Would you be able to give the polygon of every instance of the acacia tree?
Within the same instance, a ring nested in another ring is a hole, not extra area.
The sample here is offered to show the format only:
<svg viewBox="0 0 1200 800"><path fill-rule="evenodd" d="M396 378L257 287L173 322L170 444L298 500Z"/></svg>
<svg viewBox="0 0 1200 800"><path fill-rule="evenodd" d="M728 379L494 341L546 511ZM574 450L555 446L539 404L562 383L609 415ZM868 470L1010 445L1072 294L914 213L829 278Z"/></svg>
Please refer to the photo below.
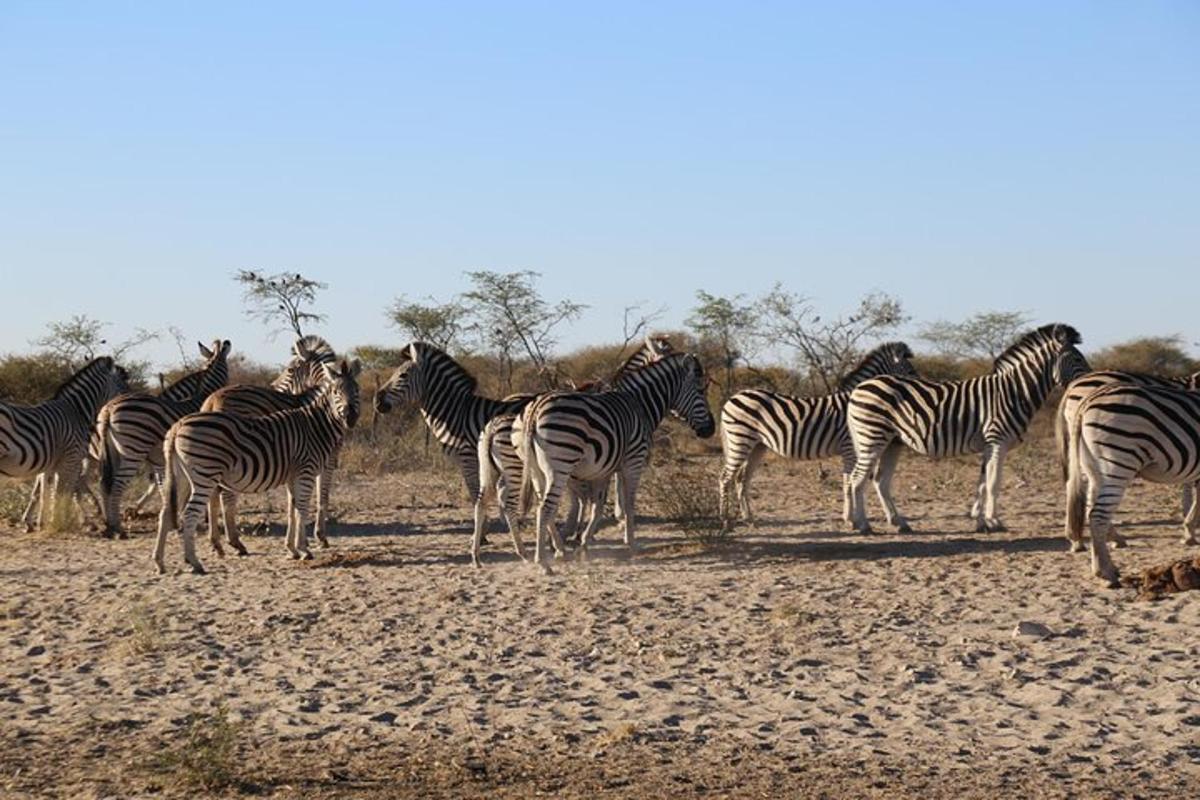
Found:
<svg viewBox="0 0 1200 800"><path fill-rule="evenodd" d="M724 376L722 387L722 402L732 394L734 371L739 361L747 361L759 332L759 318L754 304L745 300L745 296L741 294L731 297L713 295L703 290L696 290L697 302L685 322L703 343L717 348Z"/></svg>
<svg viewBox="0 0 1200 800"><path fill-rule="evenodd" d="M917 334L918 338L931 344L939 354L955 359L986 358L992 361L999 355L1029 327L1032 319L1022 311L986 311L977 313L960 322L937 321L924 326Z"/></svg>
<svg viewBox="0 0 1200 800"><path fill-rule="evenodd" d="M440 303L430 297L428 303L413 302L400 295L386 311L390 325L402 331L411 339L430 343L446 351L463 350L462 337L468 325L468 310L460 301L456 300Z"/></svg>
<svg viewBox="0 0 1200 800"><path fill-rule="evenodd" d="M476 271L466 273L472 287L461 295L472 321L469 327L485 345L494 349L500 362L501 380L505 392L512 392L513 361L519 354L527 357L538 371L547 387L553 387L558 381L547 361L557 341L555 331L563 323L577 318L587 306L567 299L552 304L543 299L534 284L540 273L526 270L507 273Z"/></svg>
<svg viewBox="0 0 1200 800"><path fill-rule="evenodd" d="M825 392L835 391L843 378L859 361L868 342L879 339L892 332L908 320L899 300L884 293L871 293L862 298L857 309L850 314L824 321L816 312L807 297L789 292L778 283L761 299L762 333L772 343L793 349L812 380Z"/></svg>
<svg viewBox="0 0 1200 800"><path fill-rule="evenodd" d="M303 325L323 322L325 316L305 309L315 304L317 292L327 288L327 284L305 277L299 273L282 272L271 275L249 270L238 270L233 279L243 286L243 300L247 305L246 313L249 318L258 320L268 325L282 325L271 332L272 337L284 330L291 330L298 339L304 335Z"/></svg>
<svg viewBox="0 0 1200 800"><path fill-rule="evenodd" d="M129 351L159 337L158 332L137 328L131 338L118 342L109 342L102 332L110 324L82 315L75 315L65 322L52 322L47 325L47 333L30 343L41 348L53 358L74 368L94 358L103 350L119 362Z"/></svg>

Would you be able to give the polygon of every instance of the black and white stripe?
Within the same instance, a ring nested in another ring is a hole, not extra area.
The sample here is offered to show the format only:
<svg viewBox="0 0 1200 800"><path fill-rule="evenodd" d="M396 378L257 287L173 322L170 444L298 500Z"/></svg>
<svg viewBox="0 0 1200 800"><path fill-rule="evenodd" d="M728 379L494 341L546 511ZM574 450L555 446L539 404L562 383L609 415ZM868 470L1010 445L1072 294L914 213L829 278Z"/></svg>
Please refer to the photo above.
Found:
<svg viewBox="0 0 1200 800"><path fill-rule="evenodd" d="M185 559L198 574L204 571L194 549L194 533L219 489L241 494L262 492L282 486L288 490L288 547L294 558L311 559L306 536L311 498L319 477L329 468L348 430L356 424L359 414L359 394L356 380L361 364L342 360L334 367L322 365L326 377L313 401L305 407L254 418L226 412L202 412L184 417L169 430L164 443L166 502L160 520L154 555L159 572L166 571L163 559L167 532L177 528L181 534ZM227 517L226 532L231 545L244 555L233 521ZM178 490L190 485L190 494L180 518ZM219 555L222 551L215 534L212 542ZM232 517L233 509L226 505L225 514Z"/></svg>
<svg viewBox="0 0 1200 800"><path fill-rule="evenodd" d="M512 538L517 555L524 561L525 556L519 533L519 489L523 468L519 451L513 439L513 429L518 417L514 414L498 414L487 423L480 435L477 449L479 468L479 488L475 501L474 531L471 550L473 565L480 566L479 554L487 521L487 508L492 499L498 497L502 513ZM574 391L601 391L620 381L622 377L661 359L674 350L667 336L647 336L642 345L630 355L607 382L578 386ZM606 498L607 484L596 494L589 486L573 480L569 485L570 504L566 517L565 533L568 541L580 534L583 515L591 517L601 512Z"/></svg>
<svg viewBox="0 0 1200 800"><path fill-rule="evenodd" d="M1070 430L1076 413L1083 400L1098 389L1115 384L1126 384L1200 390L1200 371L1184 377L1166 377L1138 372L1111 370L1088 372L1070 382L1064 390L1055 416L1056 440L1064 482L1068 479ZM1196 494L1192 485L1184 485L1182 489L1182 509L1185 517L1189 514L1195 501ZM1065 529L1072 553L1083 550L1082 539L1074 538L1069 524L1065 524ZM1118 547L1125 546L1126 540L1114 528L1108 533Z"/></svg>
<svg viewBox="0 0 1200 800"><path fill-rule="evenodd" d="M404 348L405 361L379 389L374 397L374 408L381 413L389 413L394 407L416 402L431 433L461 472L469 496L473 502L480 494L478 446L480 434L488 422L499 414L519 412L535 395L528 394L516 395L500 400L476 394L477 382L457 361L440 349L424 342L414 342Z"/></svg>
<svg viewBox="0 0 1200 800"><path fill-rule="evenodd" d="M977 530L1003 530L997 507L1003 461L1006 451L1020 441L1033 416L1055 386L1071 381L1087 364L1075 346L1081 339L1074 327L1051 323L1026 334L997 358L990 374L966 380L937 382L912 377L882 376L865 381L852 391L847 415L856 461L852 476L852 522L860 532L870 532L862 494L867 478L878 469L878 485L887 488L903 445L928 456L939 457L983 452L984 457L977 497ZM910 529L903 516L893 521L902 532Z"/></svg>
<svg viewBox="0 0 1200 800"><path fill-rule="evenodd" d="M306 335L296 340L291 348L292 357L269 387L239 384L222 388L210 395L201 407L201 411L218 411L245 416L260 416L302 408L313 402L324 379L324 367L334 365L338 359L334 350L324 338L314 335ZM332 472L337 459L320 478L314 535L323 548L329 546L327 535L329 498L332 484ZM230 491L221 491L222 506L236 507L236 499ZM216 538L217 514L212 514L209 521L211 537ZM235 514L225 508L219 516L226 523L235 519Z"/></svg>
<svg viewBox="0 0 1200 800"><path fill-rule="evenodd" d="M1130 483L1139 477L1151 482L1190 485L1200 481L1200 393L1185 388L1117 383L1096 389L1081 402L1071 422L1068 450L1067 512L1070 538L1080 540L1085 521L1091 535L1092 569L1094 575L1115 586L1119 575L1109 556L1106 542L1114 515ZM1194 504L1184 519L1183 543L1196 544L1200 524L1200 508Z"/></svg>
<svg viewBox="0 0 1200 800"><path fill-rule="evenodd" d="M230 341L215 340L211 349L200 343L199 349L206 362L202 368L180 379L157 396L146 393L127 393L114 398L104 405L97 418L97 436L100 441L100 488L105 520L105 536L125 535L120 518L121 501L128 485L145 462L149 462L153 470L156 484L161 482L163 438L170 426L187 414L197 412L206 398L227 383Z"/></svg>
<svg viewBox="0 0 1200 800"><path fill-rule="evenodd" d="M865 356L857 367L841 381L839 391L823 396L802 398L760 389L740 391L729 398L721 409L721 428L723 448L723 465L719 487L722 519L729 528L735 515L727 511L731 495L736 496L739 511L746 521L753 521L748 482L767 451L786 458L808 460L840 455L842 459L843 493L843 518L849 523L851 514L850 476L854 463L854 452L846 422L846 414L851 390L863 381L881 375L915 376L910 348L902 342L890 342L878 346Z"/></svg>
<svg viewBox="0 0 1200 800"><path fill-rule="evenodd" d="M75 497L97 412L112 397L128 389L128 377L124 369L116 365L111 357L95 358L65 382L50 400L32 407L0 402L0 475L20 478L35 477L35 496L41 498L35 524L28 524L33 502L27 507L25 521L28 528L39 527L47 520L46 509L56 509L57 492L61 490Z"/></svg>
<svg viewBox="0 0 1200 800"><path fill-rule="evenodd" d="M622 476L616 496L617 516L623 520L625 544L634 548L634 504L641 473L647 461L653 433L668 411L681 416L702 439L713 435L716 427L705 394L708 383L699 360L692 354L673 354L623 377L611 391L596 393L553 393L538 399L524 412L516 433L524 469L521 492L524 498L534 489L539 500L535 529L535 562L543 565L542 546L547 533L552 537L556 553L562 553L562 542L553 523L560 500L572 478L589 484L595 493L615 474ZM594 514L580 540L580 549L585 552L599 516Z"/></svg>

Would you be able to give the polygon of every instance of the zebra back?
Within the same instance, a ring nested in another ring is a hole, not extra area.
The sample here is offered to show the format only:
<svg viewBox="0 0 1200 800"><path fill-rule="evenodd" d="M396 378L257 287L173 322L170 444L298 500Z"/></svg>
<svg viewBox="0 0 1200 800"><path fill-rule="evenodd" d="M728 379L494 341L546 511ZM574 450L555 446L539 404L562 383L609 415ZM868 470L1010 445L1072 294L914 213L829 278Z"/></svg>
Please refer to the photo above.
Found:
<svg viewBox="0 0 1200 800"><path fill-rule="evenodd" d="M855 368L848 373L839 383L839 390L846 391L852 389L863 381L882 374L901 375L917 375L916 371L911 362L914 354L906 343L897 341L881 344L866 354Z"/></svg>

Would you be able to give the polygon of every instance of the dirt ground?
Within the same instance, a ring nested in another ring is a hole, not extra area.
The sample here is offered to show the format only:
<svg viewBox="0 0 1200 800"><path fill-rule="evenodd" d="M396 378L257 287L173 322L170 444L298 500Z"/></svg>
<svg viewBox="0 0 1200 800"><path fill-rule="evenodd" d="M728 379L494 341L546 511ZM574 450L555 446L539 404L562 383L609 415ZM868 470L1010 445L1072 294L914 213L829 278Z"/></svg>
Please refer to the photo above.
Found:
<svg viewBox="0 0 1200 800"><path fill-rule="evenodd" d="M1089 577L1085 554L1069 554L1061 534L1062 497L1052 454L1026 445L1011 454L1002 500L1009 533L977 535L965 515L977 466L973 460L902 460L896 496L918 532L895 535L872 504L878 534L863 538L843 529L835 465L769 461L754 484L760 524L718 544L698 544L644 506L640 552L632 558L609 527L589 561L563 563L548 577L515 560L506 534L492 532L481 571L468 563L470 512L459 480L450 471L371 477L339 474L333 547L308 565L286 559L281 535L247 537L252 556L218 558L201 542L209 576L185 573L177 538L167 548L169 575L156 576L150 558L153 518L138 519L128 541L107 541L90 534L28 535L6 527L0 565L0 791L4 797L266 796L275 798L560 797L1196 797L1200 787L1200 593L1136 603L1133 589L1108 590ZM1144 484L1130 493L1120 516L1132 545L1113 554L1125 573L1180 556L1177 491ZM262 517L262 500L245 499L247 523ZM696 457L690 467L715 475L715 457ZM1041 623L1046 632L1014 636L1020 622Z"/></svg>

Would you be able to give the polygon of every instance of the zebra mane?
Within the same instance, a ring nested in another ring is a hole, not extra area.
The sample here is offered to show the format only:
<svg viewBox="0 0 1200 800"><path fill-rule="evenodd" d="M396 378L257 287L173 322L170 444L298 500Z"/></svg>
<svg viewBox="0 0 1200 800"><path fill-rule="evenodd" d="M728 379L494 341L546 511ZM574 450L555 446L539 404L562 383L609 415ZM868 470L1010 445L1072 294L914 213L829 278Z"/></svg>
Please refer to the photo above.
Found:
<svg viewBox="0 0 1200 800"><path fill-rule="evenodd" d="M1024 334L995 359L992 372L999 372L1013 367L1025 360L1028 356L1052 343L1056 343L1060 347L1079 345L1083 339L1073 326L1060 323L1049 323Z"/></svg>
<svg viewBox="0 0 1200 800"><path fill-rule="evenodd" d="M470 373L458 362L451 356L441 349L431 344L424 342L413 342L405 349L413 354L412 361L414 365L424 365L435 370L451 381L465 386L468 391L475 393L478 383L477 378Z"/></svg>
<svg viewBox="0 0 1200 800"><path fill-rule="evenodd" d="M848 390L854 388L859 383L882 372L891 372L890 368L880 369L881 360L885 366L900 360L906 361L913 358L914 354L906 343L897 341L880 344L864 355L860 361L839 383L839 390Z"/></svg>
<svg viewBox="0 0 1200 800"><path fill-rule="evenodd" d="M60 399L70 392L76 385L88 377L102 366L106 370L113 366L113 359L108 356L96 357L86 365L77 371L61 384L55 392L53 399Z"/></svg>
<svg viewBox="0 0 1200 800"><path fill-rule="evenodd" d="M336 353L330 344L322 337L310 334L297 339L292 348L293 357L301 359L309 359L313 357L319 362L331 362L336 359Z"/></svg>
<svg viewBox="0 0 1200 800"><path fill-rule="evenodd" d="M612 385L612 389L620 389L629 387L638 382L640 377L651 377L660 372L666 371L673 365L689 360L695 363L703 380L704 372L702 364L694 354L685 352L672 352L655 361L647 364L641 368L617 376Z"/></svg>

